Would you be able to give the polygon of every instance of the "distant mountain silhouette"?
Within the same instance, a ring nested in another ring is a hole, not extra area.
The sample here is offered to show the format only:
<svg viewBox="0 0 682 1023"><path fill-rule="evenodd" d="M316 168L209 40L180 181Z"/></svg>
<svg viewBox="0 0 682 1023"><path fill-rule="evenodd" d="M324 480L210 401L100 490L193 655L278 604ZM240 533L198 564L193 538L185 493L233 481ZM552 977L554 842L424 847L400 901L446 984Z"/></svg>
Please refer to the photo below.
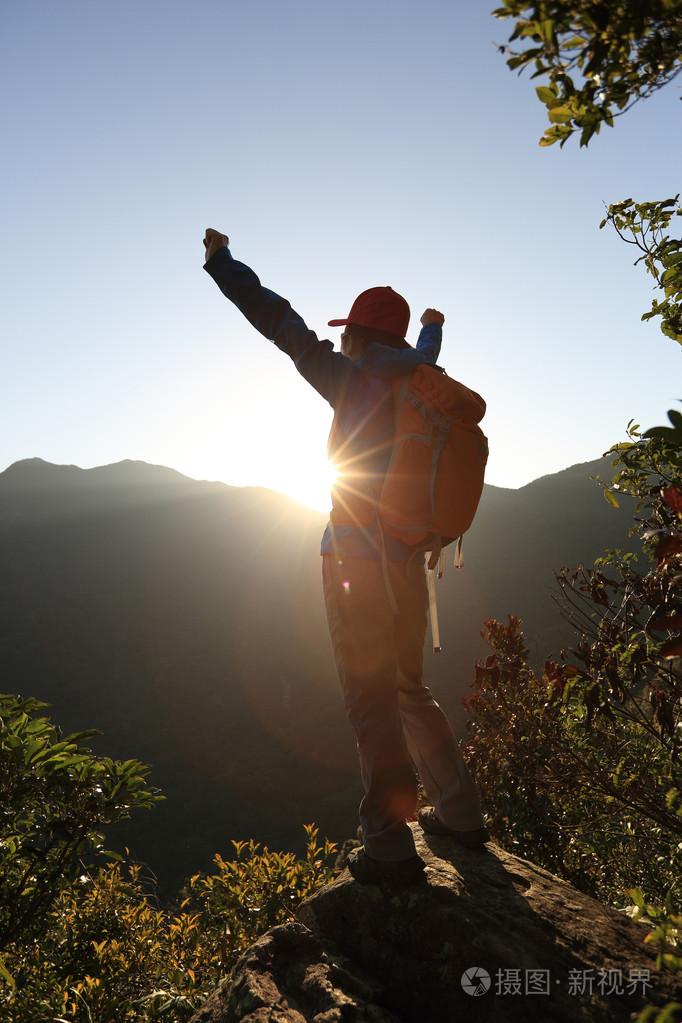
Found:
<svg viewBox="0 0 682 1023"><path fill-rule="evenodd" d="M238 837L302 849L302 823L317 819L323 834L342 840L355 830L360 791L354 738L345 717L325 623L320 576L319 540L327 517L273 491L192 480L168 468L131 460L92 469L54 465L37 458L17 462L0 474L0 645L3 690L49 700L53 719L66 731L94 726L104 732L93 748L108 755L139 758L153 765L152 779L169 798L156 809L119 829L118 838L155 869L170 892L186 874L209 866L211 854ZM571 641L572 633L554 606L554 568L592 562L606 547L636 548L627 536L632 510L610 508L589 475L612 475L609 458L579 464L514 490L486 485L475 524L464 539L464 569L453 570L451 554L438 591L443 653L435 657L427 644L425 676L461 734L465 734L460 698L471 684L474 661L489 652L479 634L485 618L520 614L535 665Z"/></svg>

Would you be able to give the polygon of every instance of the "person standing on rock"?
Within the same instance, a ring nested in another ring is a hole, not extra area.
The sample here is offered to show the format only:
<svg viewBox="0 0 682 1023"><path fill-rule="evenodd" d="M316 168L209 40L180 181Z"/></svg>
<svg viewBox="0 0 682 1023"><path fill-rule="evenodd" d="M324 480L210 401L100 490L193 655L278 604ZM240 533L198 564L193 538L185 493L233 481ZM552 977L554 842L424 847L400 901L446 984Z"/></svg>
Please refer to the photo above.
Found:
<svg viewBox="0 0 682 1023"><path fill-rule="evenodd" d="M346 318L329 320L329 326L343 326L338 354L329 340L320 340L284 298L264 287L252 269L232 257L227 236L210 227L204 234L205 270L255 328L290 357L298 371L335 410L327 451L339 474L332 487L332 511L321 541L323 589L329 630L347 714L356 736L364 795L358 809L363 845L350 853L346 863L356 880L369 884L384 878L404 883L420 877L424 867L407 820L414 819L417 802L416 766L432 806L419 810L418 821L425 831L450 835L470 848L482 847L490 837L483 821L478 789L464 762L448 719L422 680L428 601L424 554L383 533L377 513L377 498L390 456L393 431L392 378L410 373L419 364L435 365L440 351L444 316L435 309L426 309L416 349L405 341L410 315L408 302L389 286L369 288L356 298Z"/></svg>

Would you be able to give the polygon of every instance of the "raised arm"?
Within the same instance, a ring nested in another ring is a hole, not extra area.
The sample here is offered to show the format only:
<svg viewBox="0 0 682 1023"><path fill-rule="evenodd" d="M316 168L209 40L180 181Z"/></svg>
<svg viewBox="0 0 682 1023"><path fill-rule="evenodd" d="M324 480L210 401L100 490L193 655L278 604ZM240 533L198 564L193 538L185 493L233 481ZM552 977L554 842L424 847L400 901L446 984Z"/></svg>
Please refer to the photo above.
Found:
<svg viewBox="0 0 682 1023"><path fill-rule="evenodd" d="M319 339L284 297L262 286L258 277L249 267L233 258L229 248L229 238L214 229L207 229L204 239L206 254L205 270L214 280L224 295L233 302L246 318L256 329L290 357L300 374L334 407L355 370L352 362L340 353L334 352L332 341Z"/></svg>
<svg viewBox="0 0 682 1023"><path fill-rule="evenodd" d="M439 355L442 341L442 327L445 318L442 313L434 309L426 309L420 320L423 326L416 344L416 350L429 358L435 366Z"/></svg>

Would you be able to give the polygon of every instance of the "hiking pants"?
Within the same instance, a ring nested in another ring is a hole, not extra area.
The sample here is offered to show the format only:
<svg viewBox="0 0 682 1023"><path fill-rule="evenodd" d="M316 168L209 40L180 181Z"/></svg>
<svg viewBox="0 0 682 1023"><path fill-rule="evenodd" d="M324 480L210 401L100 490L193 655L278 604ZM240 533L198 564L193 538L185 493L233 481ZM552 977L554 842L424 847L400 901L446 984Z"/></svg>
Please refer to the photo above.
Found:
<svg viewBox="0 0 682 1023"><path fill-rule="evenodd" d="M415 854L414 839L405 819L415 817L417 798L416 767L427 795L441 821L457 830L473 830L483 826L478 788L466 766L447 717L422 680L423 651L427 622L428 596L423 555L418 555L408 563L388 561L388 572L400 614L394 615L388 600L381 562L359 558L338 558L332 554L322 555L324 596L331 639L348 718L356 734L364 795L358 808L365 852L379 860L402 860Z"/></svg>

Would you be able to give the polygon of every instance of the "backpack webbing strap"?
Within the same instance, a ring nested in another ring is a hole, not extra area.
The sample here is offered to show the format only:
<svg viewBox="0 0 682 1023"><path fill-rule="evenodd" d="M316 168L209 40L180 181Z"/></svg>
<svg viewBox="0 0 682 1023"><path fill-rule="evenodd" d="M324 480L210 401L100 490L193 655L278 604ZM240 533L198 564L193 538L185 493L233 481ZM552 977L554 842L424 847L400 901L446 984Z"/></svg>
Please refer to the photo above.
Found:
<svg viewBox="0 0 682 1023"><path fill-rule="evenodd" d="M438 427L437 438L433 441L432 452L432 459L430 485L430 492L431 512L432 518L435 514L435 484L439 460L445 444L449 427L449 423L446 425L441 422Z"/></svg>
<svg viewBox="0 0 682 1023"><path fill-rule="evenodd" d="M390 580L384 533L379 516L377 511L376 519L380 540L380 550L382 570L388 601L394 616L399 614L399 609Z"/></svg>
<svg viewBox="0 0 682 1023"><path fill-rule="evenodd" d="M435 580L436 578L436 569L430 569L426 568L429 602L429 612L431 627L434 654L441 652L440 638Z"/></svg>

